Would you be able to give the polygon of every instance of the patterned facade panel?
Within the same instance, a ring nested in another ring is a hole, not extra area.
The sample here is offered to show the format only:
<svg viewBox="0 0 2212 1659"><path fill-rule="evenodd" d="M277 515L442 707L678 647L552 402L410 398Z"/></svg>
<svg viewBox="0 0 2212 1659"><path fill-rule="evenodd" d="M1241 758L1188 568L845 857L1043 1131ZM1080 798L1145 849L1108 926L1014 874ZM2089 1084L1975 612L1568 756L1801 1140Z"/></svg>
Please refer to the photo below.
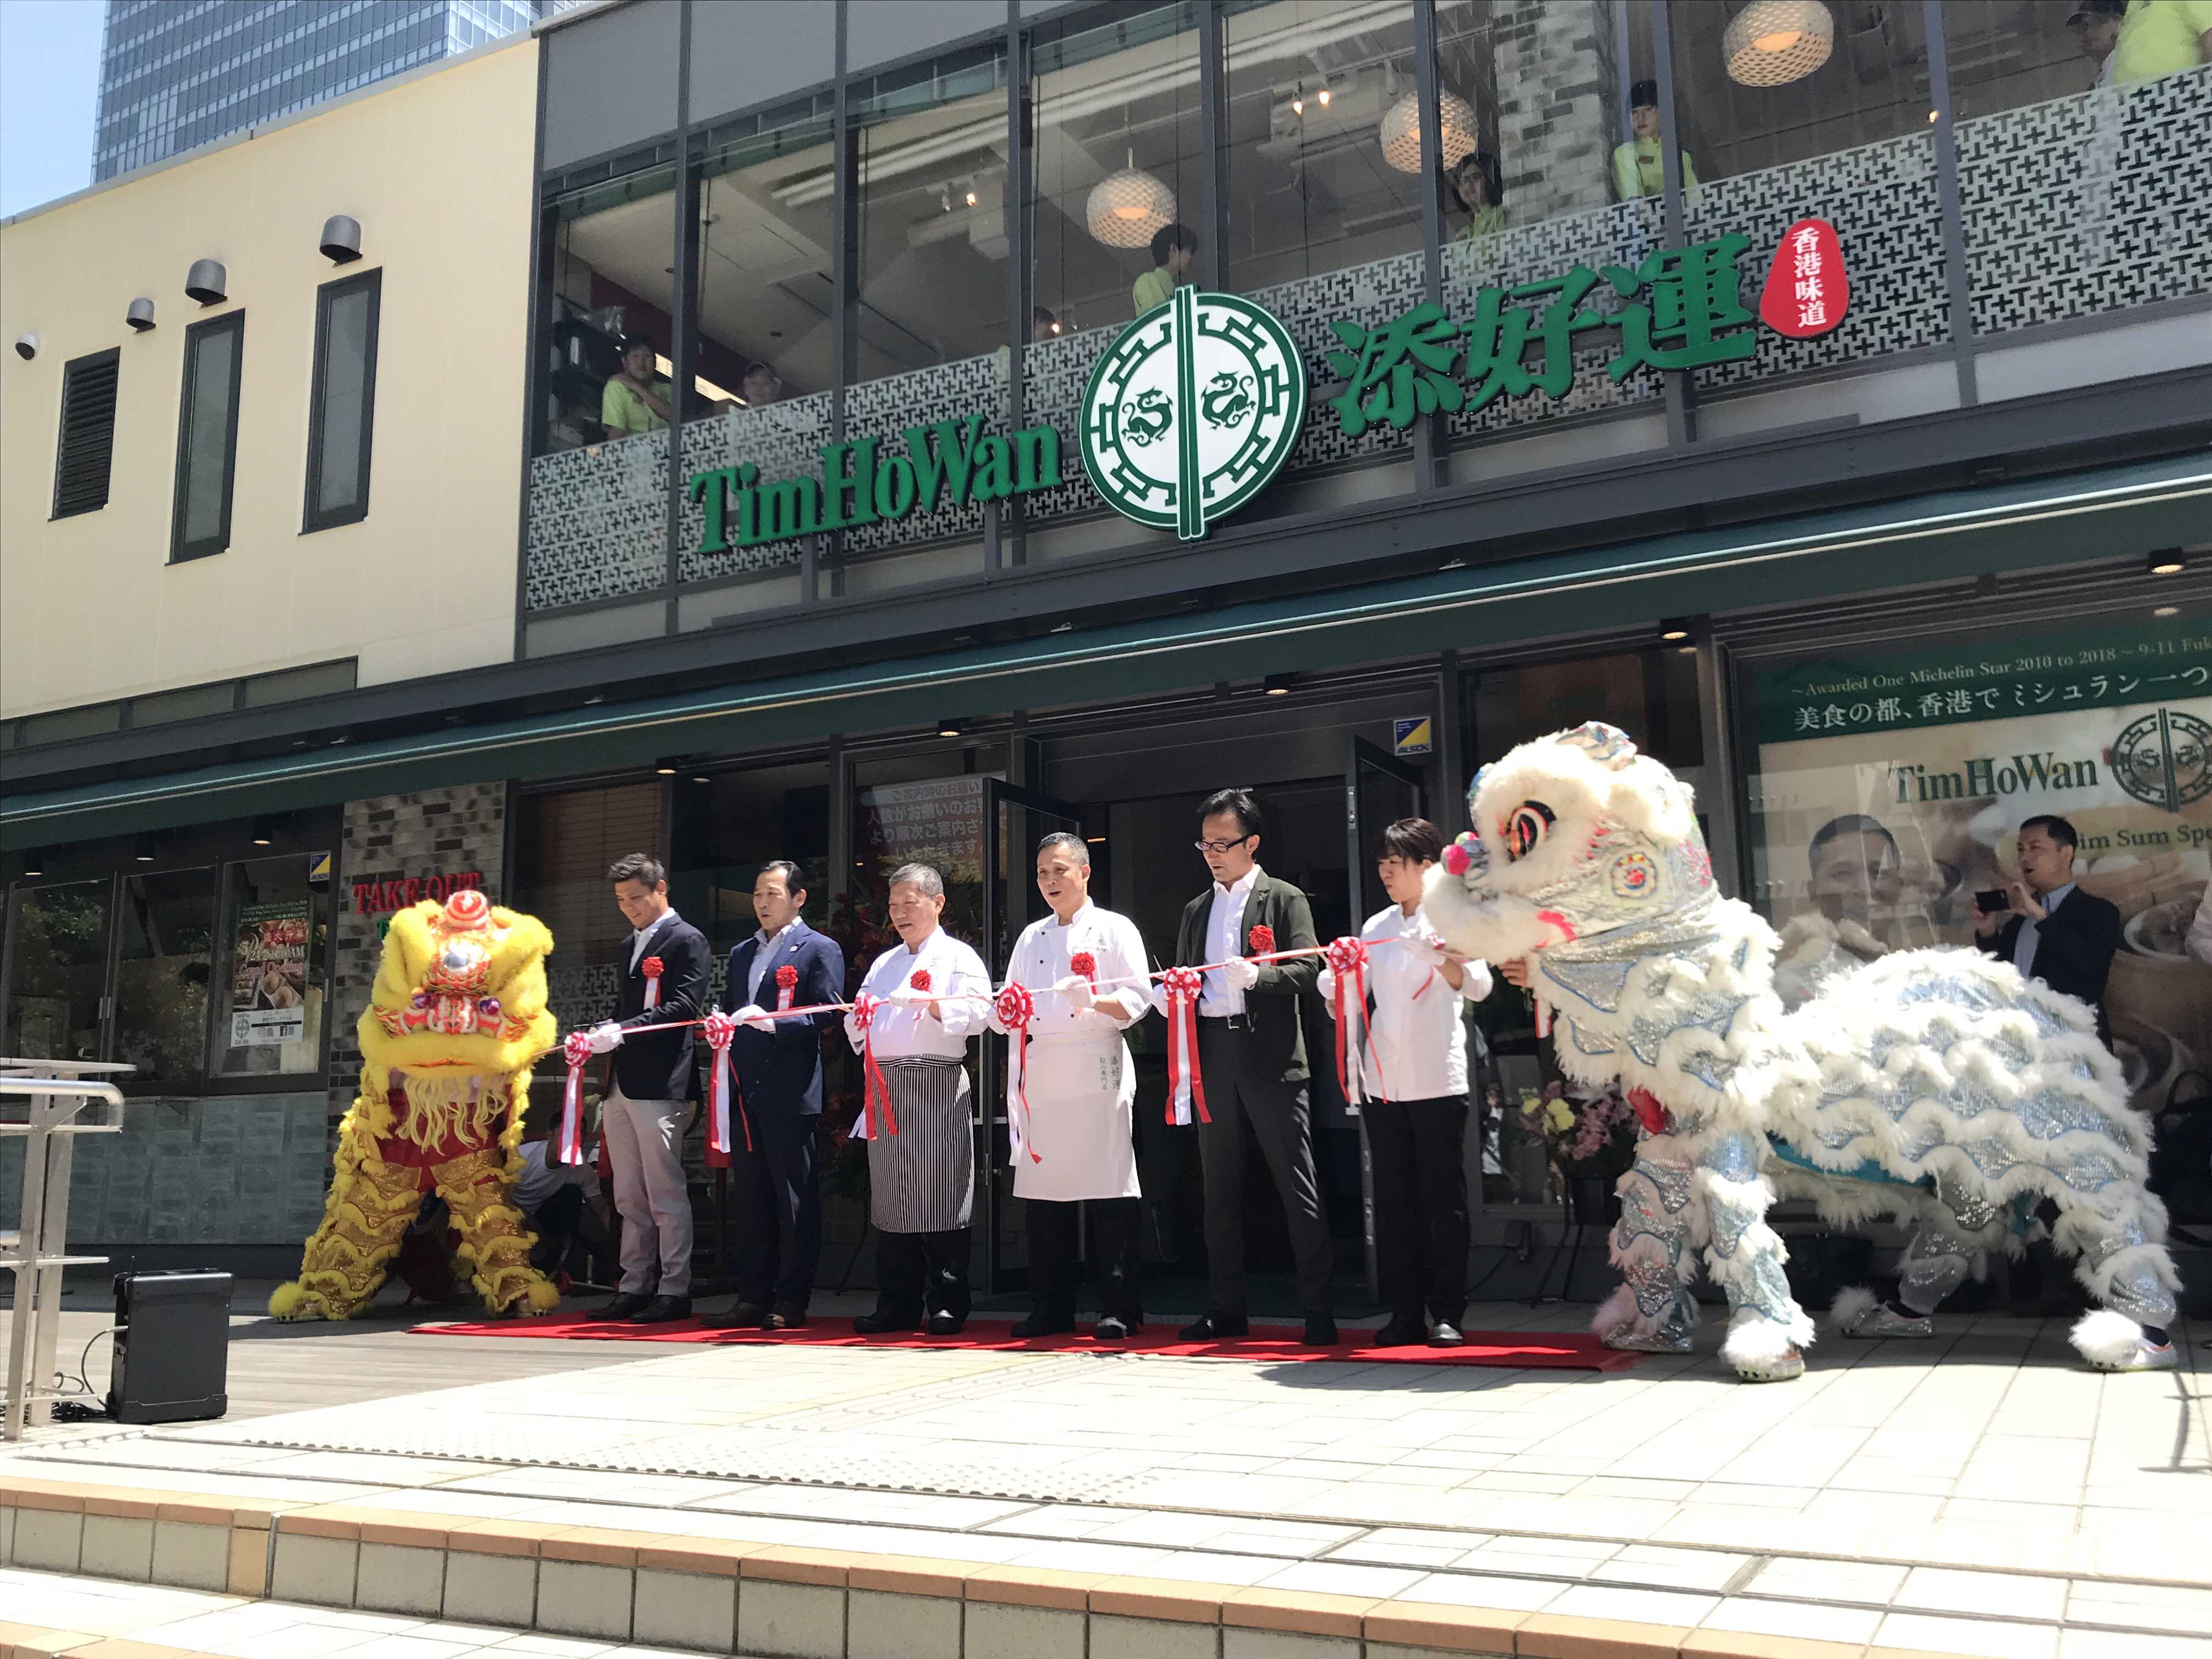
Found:
<svg viewBox="0 0 2212 1659"><path fill-rule="evenodd" d="M984 432L1005 433L1010 350L999 351L854 385L848 392L848 434L880 437L890 455L902 452L902 433L911 428L982 415ZM848 555L949 539L974 540L982 534L984 508L972 505L955 511L915 512L900 520L862 526L844 532L843 545ZM1071 464L1080 472L1080 461L1072 447L1062 447L1063 475Z"/></svg>
<svg viewBox="0 0 2212 1659"><path fill-rule="evenodd" d="M2212 194L2204 188L2208 133L2212 135L2212 66L2033 105L1961 123L1957 136L1974 328L1984 336L2212 291Z"/></svg>
<svg viewBox="0 0 2212 1659"><path fill-rule="evenodd" d="M1663 221L1656 201L1608 204L1487 235L1454 240L1443 249L1443 305L1448 315L1465 325L1476 314L1479 291L1553 281L1578 266L1634 265L1662 244ZM1655 403L1664 394L1654 378L1640 374L1617 384L1604 371L1613 352L1609 346L1574 349L1575 374L1568 392L1556 401L1540 393L1497 397L1480 410L1463 410L1445 417L1455 444L1507 432L1518 433L1566 416L1591 414ZM1608 285L1601 283L1583 301L1583 307L1609 315L1622 304Z"/></svg>
<svg viewBox="0 0 2212 1659"><path fill-rule="evenodd" d="M1825 218L1838 230L1850 286L1850 308L1841 327L1812 339L1790 339L1761 327L1756 356L1695 371L1701 391L1735 386L1948 343L1950 331L1932 132L1923 132L1704 184L1686 204L1687 240L1692 244L1739 233L1751 239L1740 263L1745 304L1754 310L1772 258L1790 225L1803 216Z"/></svg>
<svg viewBox="0 0 2212 1659"><path fill-rule="evenodd" d="M631 594L659 587L665 582L668 434L665 431L535 457L531 463L525 606L533 611Z"/></svg>
<svg viewBox="0 0 2212 1659"><path fill-rule="evenodd" d="M548 964L548 1006L555 1012L562 1035L575 1029L587 1029L609 1018L615 1006L619 981L617 963L562 965ZM721 1007L727 972L727 951L717 949L710 954L709 1006Z"/></svg>
<svg viewBox="0 0 2212 1659"><path fill-rule="evenodd" d="M1297 343L1308 370L1314 401L1304 431L1286 465L1286 473L1402 453L1410 447L1412 434L1387 424L1370 425L1358 439L1348 438L1321 399L1341 389L1323 354L1344 346L1328 325L1334 319L1369 324L1400 315L1424 302L1425 258L1418 251L1340 270L1322 273L1254 292L1249 297L1280 319Z"/></svg>
<svg viewBox="0 0 2212 1659"><path fill-rule="evenodd" d="M1062 435L1062 485L1022 496L1024 515L1032 523L1106 510L1085 475L1080 454L1081 403L1092 368L1121 331L1119 325L1085 331L1026 347L1024 360L1024 425L1051 424Z"/></svg>
<svg viewBox="0 0 2212 1659"><path fill-rule="evenodd" d="M685 479L717 468L750 465L757 468L759 480L820 476L823 447L831 441L832 394L824 391L753 409L738 409L684 425L680 445ZM679 580L689 583L771 569L799 562L804 545L803 538L715 554L700 553L704 528L703 507L690 500L687 489L679 529Z"/></svg>

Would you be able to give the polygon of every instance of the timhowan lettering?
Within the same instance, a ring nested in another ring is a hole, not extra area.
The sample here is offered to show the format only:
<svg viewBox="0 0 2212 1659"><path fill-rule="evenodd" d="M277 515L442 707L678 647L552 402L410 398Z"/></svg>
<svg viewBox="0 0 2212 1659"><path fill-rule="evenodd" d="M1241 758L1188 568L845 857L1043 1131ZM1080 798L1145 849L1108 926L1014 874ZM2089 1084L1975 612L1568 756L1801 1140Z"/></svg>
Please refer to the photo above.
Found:
<svg viewBox="0 0 2212 1659"><path fill-rule="evenodd" d="M1050 425L1018 430L1010 436L983 433L981 415L904 428L904 453L883 453L883 440L872 436L822 447L823 475L761 481L756 466L745 463L702 472L687 480L688 498L702 508L702 554L721 553L806 535L897 520L913 513L956 509L1062 483L1060 436Z"/></svg>
<svg viewBox="0 0 2212 1659"><path fill-rule="evenodd" d="M2062 790L2095 787L2100 783L2097 763L2089 759L2061 760L2050 751L1967 759L1960 770L1936 770L1915 763L1892 765L1888 770L1897 804L1909 805L2013 794L2031 790Z"/></svg>

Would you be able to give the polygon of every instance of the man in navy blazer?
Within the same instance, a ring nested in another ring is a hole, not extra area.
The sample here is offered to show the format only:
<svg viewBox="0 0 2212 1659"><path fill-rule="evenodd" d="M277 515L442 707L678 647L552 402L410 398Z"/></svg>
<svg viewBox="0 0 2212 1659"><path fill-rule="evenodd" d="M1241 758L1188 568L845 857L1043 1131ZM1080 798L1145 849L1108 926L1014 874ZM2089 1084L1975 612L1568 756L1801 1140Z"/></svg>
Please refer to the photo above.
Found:
<svg viewBox="0 0 2212 1659"><path fill-rule="evenodd" d="M807 896L796 864L775 860L759 870L752 894L758 929L731 951L723 1007L742 1020L730 1049L745 1128L733 1125L730 1182L735 1226L737 1301L726 1314L703 1322L715 1328L782 1329L805 1325L820 1253L820 1215L816 1133L823 1102L821 1030L842 1019L837 1011L775 1020L765 1017L778 1009L841 1002L845 994L845 963L837 942L810 927L799 915Z"/></svg>

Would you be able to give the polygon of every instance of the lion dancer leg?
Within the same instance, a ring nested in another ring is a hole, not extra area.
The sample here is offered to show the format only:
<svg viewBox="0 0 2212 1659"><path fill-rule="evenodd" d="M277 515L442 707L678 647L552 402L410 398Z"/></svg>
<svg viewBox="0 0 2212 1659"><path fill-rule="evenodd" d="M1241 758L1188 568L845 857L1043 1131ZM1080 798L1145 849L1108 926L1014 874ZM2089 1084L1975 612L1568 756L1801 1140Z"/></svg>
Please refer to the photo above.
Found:
<svg viewBox="0 0 2212 1659"><path fill-rule="evenodd" d="M356 1122L358 1104L342 1127L332 1182L321 1225L307 1242L300 1279L280 1286L269 1303L270 1314L282 1320L349 1319L371 1299L384 1282L387 1264L398 1255L404 1232L419 1211L422 1187L420 1170L381 1161L374 1137Z"/></svg>
<svg viewBox="0 0 2212 1659"><path fill-rule="evenodd" d="M506 1154L496 1144L439 1164L434 1172L437 1191L447 1201L461 1238L458 1254L472 1269L471 1283L489 1310L498 1314L519 1304L525 1314L535 1316L551 1312L558 1304L559 1291L530 1263L529 1255L537 1237L527 1231L523 1215L510 1201L505 1173Z"/></svg>
<svg viewBox="0 0 2212 1659"><path fill-rule="evenodd" d="M1694 1165L1675 1137L1646 1139L1638 1147L1636 1164L1618 1185L1623 1212L1611 1239L1611 1260L1625 1281L1600 1308L1590 1327L1609 1348L1655 1352L1685 1352L1690 1349L1697 1309L1688 1288L1698 1272L1698 1249L1705 1242L1705 1213L1697 1189Z"/></svg>
<svg viewBox="0 0 2212 1659"><path fill-rule="evenodd" d="M1787 1251L1764 1218L1774 1195L1760 1173L1754 1137L1741 1130L1718 1133L1704 1146L1698 1160L1696 1180L1706 1209L1711 1236L1705 1254L1708 1268L1728 1297L1732 1314L1722 1354L1744 1380L1759 1382L1794 1379L1803 1372L1802 1348L1814 1339L1813 1323L1792 1298L1784 1271Z"/></svg>
<svg viewBox="0 0 2212 1659"><path fill-rule="evenodd" d="M1885 1304L1863 1286L1839 1292L1831 1313L1832 1322L1841 1334L1860 1339L1932 1338L1934 1312L1967 1278L2002 1231L2002 1212L1978 1193L1941 1174L1936 1177L1935 1196L1920 1201L1912 1232L1899 1265L1899 1296Z"/></svg>
<svg viewBox="0 0 2212 1659"><path fill-rule="evenodd" d="M2084 1316L2069 1334L2072 1344L2094 1369L2113 1371L2169 1370L2179 1364L2166 1329L2176 1316L2179 1276L2164 1243L2165 1213L2160 1200L2145 1192L2136 1194L2130 1214L2116 1222L2081 1202L2065 1205L2051 1235L2055 1248L2077 1255L2076 1277L2104 1306Z"/></svg>

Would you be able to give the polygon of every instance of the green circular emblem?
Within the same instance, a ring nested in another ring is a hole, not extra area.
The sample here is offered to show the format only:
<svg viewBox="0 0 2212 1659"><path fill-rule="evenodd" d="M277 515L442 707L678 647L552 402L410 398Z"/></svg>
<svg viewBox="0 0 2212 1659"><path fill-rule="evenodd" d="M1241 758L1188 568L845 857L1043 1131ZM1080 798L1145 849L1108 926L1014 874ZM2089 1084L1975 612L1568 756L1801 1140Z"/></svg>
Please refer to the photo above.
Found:
<svg viewBox="0 0 2212 1659"><path fill-rule="evenodd" d="M1306 404L1306 374L1295 343L1280 321L1247 299L1184 289L1130 325L1100 359L1088 380L1081 410L1081 452L1085 471L1099 494L1120 513L1140 524L1176 530L1182 539L1200 539L1210 523L1238 509L1267 483L1287 459L1302 429Z"/></svg>

